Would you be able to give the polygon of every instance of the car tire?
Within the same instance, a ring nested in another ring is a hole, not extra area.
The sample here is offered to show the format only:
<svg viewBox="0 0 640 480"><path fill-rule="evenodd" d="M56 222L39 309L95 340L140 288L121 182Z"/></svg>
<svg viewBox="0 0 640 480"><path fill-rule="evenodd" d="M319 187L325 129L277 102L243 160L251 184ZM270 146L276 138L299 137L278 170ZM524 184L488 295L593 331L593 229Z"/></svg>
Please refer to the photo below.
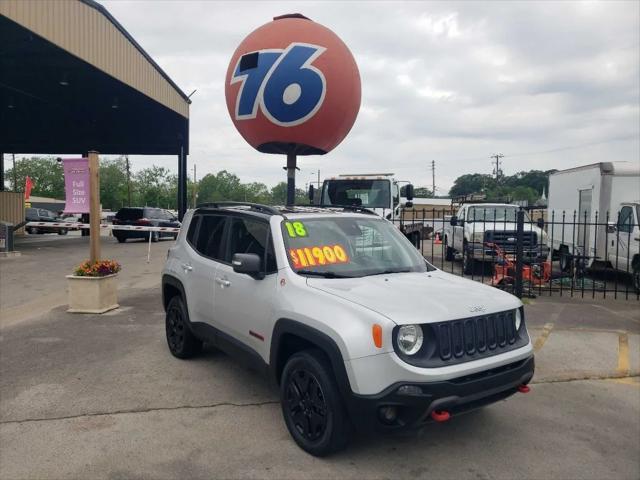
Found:
<svg viewBox="0 0 640 480"><path fill-rule="evenodd" d="M58 231L58 235L65 236L63 235L67 235L68 231L67 229L63 228L59 230Z"/></svg>
<svg viewBox="0 0 640 480"><path fill-rule="evenodd" d="M569 251L568 247L561 247L559 253L559 262L560 270L564 273L570 272L573 266L573 258Z"/></svg>
<svg viewBox="0 0 640 480"><path fill-rule="evenodd" d="M473 274L475 260L469 254L469 250L466 245L467 244L463 245L462 260L462 265L464 275L469 275Z"/></svg>
<svg viewBox="0 0 640 480"><path fill-rule="evenodd" d="M159 241L159 232L155 231L151 233L151 241L155 243Z"/></svg>
<svg viewBox="0 0 640 480"><path fill-rule="evenodd" d="M445 260L448 261L453 261L455 257L455 252L453 248L448 246L448 240L446 236L445 238L444 244L445 248Z"/></svg>
<svg viewBox="0 0 640 480"><path fill-rule="evenodd" d="M27 233L30 233L28 234L33 235L37 233L37 228L33 227L28 227L27 229Z"/></svg>
<svg viewBox="0 0 640 480"><path fill-rule="evenodd" d="M114 236L120 244L126 242L126 237L119 235L114 235Z"/></svg>
<svg viewBox="0 0 640 480"><path fill-rule="evenodd" d="M640 262L637 262L635 266L633 266L632 273L633 280L633 284L634 288L637 293L640 293Z"/></svg>
<svg viewBox="0 0 640 480"><path fill-rule="evenodd" d="M280 384L280 395L282 412L286 426L297 445L310 454L318 457L329 455L345 448L350 439L352 428L342 401L330 364L323 352L314 349L298 352L290 357L284 367Z"/></svg>
<svg viewBox="0 0 640 480"><path fill-rule="evenodd" d="M167 344L172 355L178 358L183 359L190 358L198 354L202 349L202 341L195 337L191 331L189 321L187 309L183 301L181 296L177 295L170 300L166 310L165 325Z"/></svg>

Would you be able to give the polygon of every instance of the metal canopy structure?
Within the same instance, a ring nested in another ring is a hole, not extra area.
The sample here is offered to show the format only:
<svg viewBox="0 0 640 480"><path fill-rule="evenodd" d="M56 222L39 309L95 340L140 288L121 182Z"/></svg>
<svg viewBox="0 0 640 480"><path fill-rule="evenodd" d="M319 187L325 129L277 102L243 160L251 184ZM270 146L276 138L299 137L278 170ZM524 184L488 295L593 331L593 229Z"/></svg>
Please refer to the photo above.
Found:
<svg viewBox="0 0 640 480"><path fill-rule="evenodd" d="M106 154L176 155L178 159L178 209L181 217L186 208L186 157L189 152L189 99L103 6L92 0L59 0L53 3L34 0L0 0L0 152L9 153L83 154L91 150ZM0 175L4 174L4 165L0 165ZM0 189L5 185L0 177Z"/></svg>

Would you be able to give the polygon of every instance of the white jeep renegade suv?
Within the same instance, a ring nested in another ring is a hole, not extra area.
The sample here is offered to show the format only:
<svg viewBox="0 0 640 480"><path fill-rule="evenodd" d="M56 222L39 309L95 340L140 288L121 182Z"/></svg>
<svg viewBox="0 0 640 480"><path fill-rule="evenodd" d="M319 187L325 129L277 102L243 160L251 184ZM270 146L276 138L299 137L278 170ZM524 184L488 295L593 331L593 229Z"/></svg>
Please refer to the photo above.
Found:
<svg viewBox="0 0 640 480"><path fill-rule="evenodd" d="M166 334L170 352L180 359L194 356L206 342L245 361L249 365L270 375L279 387L283 416L288 430L299 446L314 455L324 455L346 447L352 428L392 431L424 426L429 420L443 421L456 414L501 400L520 390L526 392L534 371L533 349L524 323L522 303L515 297L491 287L445 273L430 265L391 223L361 208L272 207L227 202L202 206L187 212L176 244L169 251L162 278L163 300L166 316Z"/></svg>

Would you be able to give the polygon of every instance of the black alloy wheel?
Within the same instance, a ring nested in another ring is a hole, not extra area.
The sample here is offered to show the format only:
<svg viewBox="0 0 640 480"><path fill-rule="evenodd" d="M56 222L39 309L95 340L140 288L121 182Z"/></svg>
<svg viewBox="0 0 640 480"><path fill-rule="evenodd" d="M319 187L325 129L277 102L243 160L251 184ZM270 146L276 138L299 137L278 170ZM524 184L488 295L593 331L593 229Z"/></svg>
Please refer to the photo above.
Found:
<svg viewBox="0 0 640 480"><path fill-rule="evenodd" d="M294 426L301 436L309 440L314 441L321 437L326 429L327 423L327 406L324 395L318 381L312 373L306 370L297 370L292 373L287 388L286 395L287 407Z"/></svg>
<svg viewBox="0 0 640 480"><path fill-rule="evenodd" d="M280 392L281 406L286 426L294 440L302 449L315 456L324 456L345 448L349 440L352 428L329 362L325 354L316 348L295 353L288 360L284 367L280 383Z"/></svg>
<svg viewBox="0 0 640 480"><path fill-rule="evenodd" d="M166 334L167 342L170 352L178 358L189 358L200 352L203 343L193 335L189 327L186 309L181 297L175 296L170 300L166 313Z"/></svg>

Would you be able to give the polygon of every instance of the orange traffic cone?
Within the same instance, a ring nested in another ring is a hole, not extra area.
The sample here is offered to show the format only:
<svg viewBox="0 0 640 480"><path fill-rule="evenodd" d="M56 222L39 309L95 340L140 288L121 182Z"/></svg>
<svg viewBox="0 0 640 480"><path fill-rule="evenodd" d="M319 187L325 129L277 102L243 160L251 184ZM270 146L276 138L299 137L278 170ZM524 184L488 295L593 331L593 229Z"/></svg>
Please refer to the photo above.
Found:
<svg viewBox="0 0 640 480"><path fill-rule="evenodd" d="M436 245L441 244L442 244L442 239L441 241L440 233L438 232L436 232L436 236L435 243Z"/></svg>

